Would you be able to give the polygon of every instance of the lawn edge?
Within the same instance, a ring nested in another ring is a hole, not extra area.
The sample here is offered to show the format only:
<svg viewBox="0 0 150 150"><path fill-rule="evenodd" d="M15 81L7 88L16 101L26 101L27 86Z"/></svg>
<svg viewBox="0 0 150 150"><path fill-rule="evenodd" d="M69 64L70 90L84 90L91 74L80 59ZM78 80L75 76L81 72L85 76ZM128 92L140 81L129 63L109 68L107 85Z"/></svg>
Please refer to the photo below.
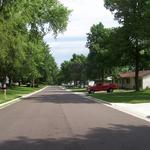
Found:
<svg viewBox="0 0 150 150"><path fill-rule="evenodd" d="M137 118L140 119L144 120L145 121L150 122L150 119L147 118L142 114L136 111L131 111L128 109L122 106L117 105L116 103L112 103L105 101L104 100L93 97L85 93L83 94L75 92L72 92L72 94L74 94L79 95L92 101L94 101L100 104L102 104L106 106L116 110L127 114ZM69 91L68 89L67 91Z"/></svg>
<svg viewBox="0 0 150 150"><path fill-rule="evenodd" d="M5 102L1 104L0 105L0 109L2 109L16 103L21 101L23 98L27 98L37 93L42 91L48 87L47 85L46 87L44 87L36 91L29 93L30 94L25 94L18 98L13 99L9 101Z"/></svg>
<svg viewBox="0 0 150 150"><path fill-rule="evenodd" d="M120 106L115 103L111 103L100 99L96 98L93 97L88 95L89 96L86 95L84 96L90 100L94 101L98 103L104 104L106 106L114 109L119 111L130 115L143 120L149 122L150 122L150 119L146 118L143 114L136 111L133 111L132 109L132 111L122 106Z"/></svg>

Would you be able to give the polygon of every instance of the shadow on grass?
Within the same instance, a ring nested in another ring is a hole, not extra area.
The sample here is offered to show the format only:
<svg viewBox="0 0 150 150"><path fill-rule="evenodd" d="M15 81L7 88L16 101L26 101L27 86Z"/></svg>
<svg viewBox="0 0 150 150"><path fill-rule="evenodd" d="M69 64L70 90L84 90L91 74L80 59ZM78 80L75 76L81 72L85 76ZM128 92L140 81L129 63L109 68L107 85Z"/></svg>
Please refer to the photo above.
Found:
<svg viewBox="0 0 150 150"><path fill-rule="evenodd" d="M83 89L84 90L72 90L72 92L87 92L87 91Z"/></svg>
<svg viewBox="0 0 150 150"><path fill-rule="evenodd" d="M30 92L40 89L40 87L36 87L32 88L33 87L26 87L23 86L19 87L13 87L8 90L8 91L13 92L19 92L23 93L25 92L29 92L32 91Z"/></svg>
<svg viewBox="0 0 150 150"><path fill-rule="evenodd" d="M90 95L93 97L104 100L110 102L115 102L124 103L122 102L129 103L143 103L150 102L150 93L149 91L147 92L118 92L109 94L107 93L97 93Z"/></svg>
<svg viewBox="0 0 150 150"><path fill-rule="evenodd" d="M1 140L0 145L0 150L149 150L150 148L150 141L149 143L150 135L150 127L148 126L132 126L128 125L128 126L117 124L113 124L106 128L100 128L100 127L89 129L89 132L83 133L81 135L77 135L74 137L62 138L64 137L50 138L46 138L42 137L38 138L33 138L25 136L16 137L15 139L5 140ZM0 138L3 139L3 137Z"/></svg>
<svg viewBox="0 0 150 150"><path fill-rule="evenodd" d="M82 89L71 89L72 92L86 92L88 91L84 88Z"/></svg>

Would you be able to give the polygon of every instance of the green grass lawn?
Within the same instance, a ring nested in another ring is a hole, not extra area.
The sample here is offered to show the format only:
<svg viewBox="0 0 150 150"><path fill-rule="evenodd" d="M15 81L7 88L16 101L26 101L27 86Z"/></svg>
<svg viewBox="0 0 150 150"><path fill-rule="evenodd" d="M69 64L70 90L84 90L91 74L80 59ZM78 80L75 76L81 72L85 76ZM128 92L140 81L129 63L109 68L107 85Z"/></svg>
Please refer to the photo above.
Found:
<svg viewBox="0 0 150 150"><path fill-rule="evenodd" d="M123 103L146 103L150 102L150 90L145 90L143 91L138 92L130 91L116 91L112 93L96 93L89 95L95 98L97 98L108 102Z"/></svg>
<svg viewBox="0 0 150 150"><path fill-rule="evenodd" d="M75 86L67 86L65 87L73 92L86 92L87 91L86 88L83 88Z"/></svg>
<svg viewBox="0 0 150 150"><path fill-rule="evenodd" d="M11 88L7 89L7 93L6 98L4 95L2 90L0 90L0 104L11 100L17 98L18 98L24 95L24 94L28 94L38 90L44 87L44 85L40 85L38 88L34 88L22 86L18 87L20 86L15 86Z"/></svg>
<svg viewBox="0 0 150 150"><path fill-rule="evenodd" d="M86 92L86 88L75 88L73 89L72 87L71 91L74 92Z"/></svg>

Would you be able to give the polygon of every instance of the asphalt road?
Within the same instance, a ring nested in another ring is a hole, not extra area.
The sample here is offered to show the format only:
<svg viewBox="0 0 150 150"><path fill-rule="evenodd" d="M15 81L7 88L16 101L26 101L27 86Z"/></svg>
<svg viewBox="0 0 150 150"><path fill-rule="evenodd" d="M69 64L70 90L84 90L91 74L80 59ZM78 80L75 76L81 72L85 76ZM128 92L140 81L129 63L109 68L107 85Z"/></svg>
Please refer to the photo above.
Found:
<svg viewBox="0 0 150 150"><path fill-rule="evenodd" d="M43 91L30 97L25 99L20 102L0 110L0 150L150 150L150 124L147 122L124 113L118 111L108 107L102 104L99 104L77 95L75 95L65 91L58 87L48 87Z"/></svg>

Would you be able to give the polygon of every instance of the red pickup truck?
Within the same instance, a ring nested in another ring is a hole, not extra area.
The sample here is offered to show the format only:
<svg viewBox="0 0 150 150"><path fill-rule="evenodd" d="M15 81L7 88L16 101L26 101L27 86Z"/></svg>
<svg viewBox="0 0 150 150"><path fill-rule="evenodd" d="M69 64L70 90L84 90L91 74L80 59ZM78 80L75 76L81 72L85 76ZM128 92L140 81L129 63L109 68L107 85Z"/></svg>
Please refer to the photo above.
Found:
<svg viewBox="0 0 150 150"><path fill-rule="evenodd" d="M113 92L113 90L118 88L118 85L114 83L101 83L97 84L93 86L89 86L87 89L89 94L94 93L96 91L107 91L109 94L109 92Z"/></svg>

